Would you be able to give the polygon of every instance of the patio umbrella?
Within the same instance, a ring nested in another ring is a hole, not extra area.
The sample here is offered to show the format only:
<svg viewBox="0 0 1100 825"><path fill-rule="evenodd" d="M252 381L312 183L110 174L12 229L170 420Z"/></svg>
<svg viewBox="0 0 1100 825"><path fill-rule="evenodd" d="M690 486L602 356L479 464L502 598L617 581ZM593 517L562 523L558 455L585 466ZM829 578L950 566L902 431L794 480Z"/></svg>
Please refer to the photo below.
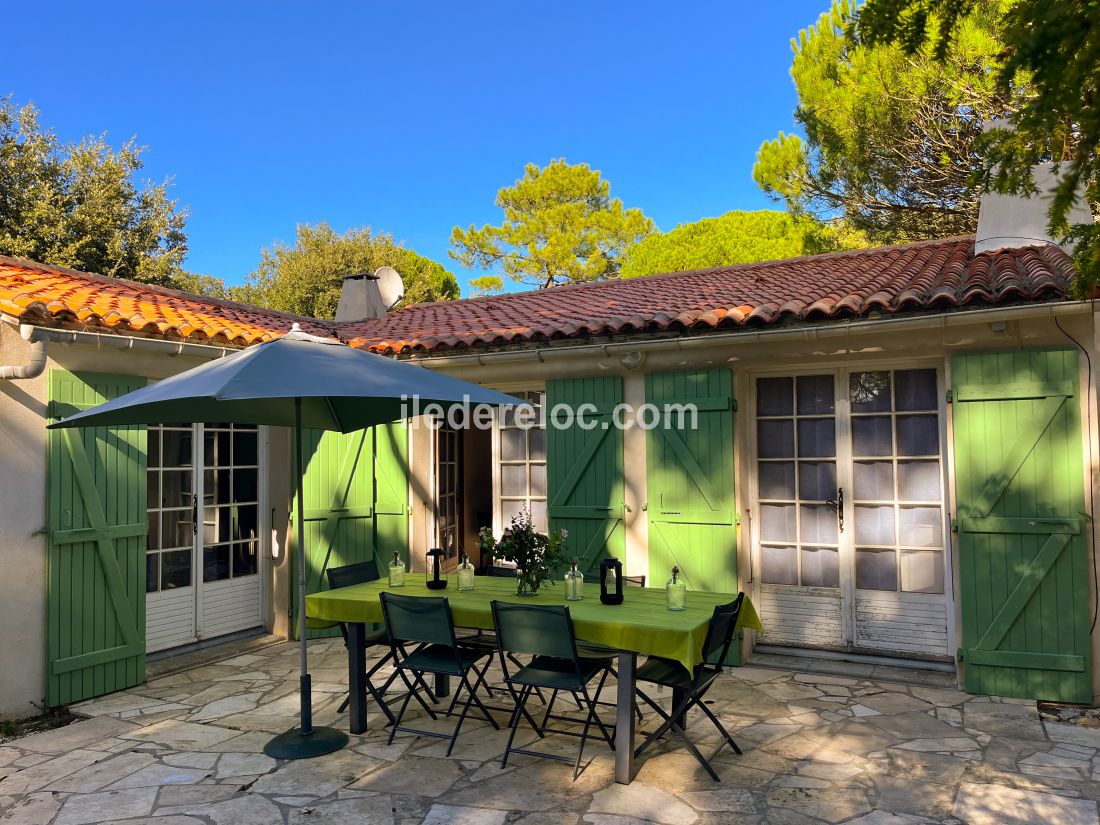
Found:
<svg viewBox="0 0 1100 825"><path fill-rule="evenodd" d="M192 422L201 423L227 422L294 427L295 435L295 472L297 484L298 613L300 644L301 725L274 738L264 750L275 758L306 758L332 752L346 744L346 735L336 729L313 726L306 644L304 517L302 495L303 455L302 432L305 427L346 433L411 416L413 397L423 406L434 402L445 412L456 406L490 405L494 407L525 405L522 400L413 365L348 347L335 340L308 335L296 323L286 336L202 365L51 424L51 428Z"/></svg>

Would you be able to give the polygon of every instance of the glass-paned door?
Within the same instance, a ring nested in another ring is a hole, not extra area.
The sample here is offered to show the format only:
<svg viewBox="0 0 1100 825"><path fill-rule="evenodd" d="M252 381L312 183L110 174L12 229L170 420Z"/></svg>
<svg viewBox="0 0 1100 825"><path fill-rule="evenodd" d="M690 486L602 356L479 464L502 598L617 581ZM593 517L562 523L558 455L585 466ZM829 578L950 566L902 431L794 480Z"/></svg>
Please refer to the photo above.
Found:
<svg viewBox="0 0 1100 825"><path fill-rule="evenodd" d="M259 466L258 427L226 424L222 425L166 425L149 427L147 594L147 650L154 651L257 626L260 622L259 540Z"/></svg>
<svg viewBox="0 0 1100 825"><path fill-rule="evenodd" d="M448 557L454 557L465 550L461 547L461 487L459 475L461 470L461 433L454 428L443 426L435 432L436 545L446 551Z"/></svg>
<svg viewBox="0 0 1100 825"><path fill-rule="evenodd" d="M768 641L787 644L945 656L950 651L941 448L940 378L935 368L838 371L809 375L759 377L756 382L756 572Z"/></svg>

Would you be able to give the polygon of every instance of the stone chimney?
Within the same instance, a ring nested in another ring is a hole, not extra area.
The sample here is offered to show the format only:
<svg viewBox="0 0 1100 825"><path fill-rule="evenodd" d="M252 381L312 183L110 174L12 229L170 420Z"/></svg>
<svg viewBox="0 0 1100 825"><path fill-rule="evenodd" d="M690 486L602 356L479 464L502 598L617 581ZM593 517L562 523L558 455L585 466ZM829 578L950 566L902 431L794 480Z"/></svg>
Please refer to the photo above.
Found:
<svg viewBox="0 0 1100 825"><path fill-rule="evenodd" d="M1036 192L1032 197L991 193L983 194L980 199L975 248L976 253L1044 244L1058 244L1048 233L1049 208L1058 180L1054 172L1054 163L1036 165L1032 171ZM1091 223L1095 219L1081 192L1068 216L1069 224ZM1007 121L997 121L984 128L1013 128ZM1066 252L1073 252L1069 245L1063 245Z"/></svg>
<svg viewBox="0 0 1100 825"><path fill-rule="evenodd" d="M336 322L350 322L384 318L387 314L387 309L380 292L377 275L362 272L345 275L335 317Z"/></svg>

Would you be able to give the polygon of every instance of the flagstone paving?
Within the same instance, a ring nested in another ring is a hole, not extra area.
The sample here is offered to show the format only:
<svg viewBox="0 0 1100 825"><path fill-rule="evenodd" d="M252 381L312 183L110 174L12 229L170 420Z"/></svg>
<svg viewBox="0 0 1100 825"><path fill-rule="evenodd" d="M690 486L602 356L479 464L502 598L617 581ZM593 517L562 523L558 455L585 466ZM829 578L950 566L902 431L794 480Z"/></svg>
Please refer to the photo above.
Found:
<svg viewBox="0 0 1100 825"><path fill-rule="evenodd" d="M924 823L1100 825L1100 730L1042 720L1033 703L971 695L940 687L845 675L748 667L732 669L711 691L712 708L734 734L745 754L723 751L713 762L723 781L713 782L686 751L670 742L640 758L636 781L629 787L613 783L613 753L595 741L586 746L586 767L575 782L569 765L517 755L499 768L507 733L471 718L450 758L440 740L399 735L391 746L375 712L368 734L351 737L348 749L315 760L281 763L261 753L271 735L295 724L297 648L282 642L152 679L145 685L73 707L86 720L8 743L0 749L0 823L70 825L121 822L133 825L511 825L718 825L725 823L916 825ZM335 712L343 698L345 655L339 639L311 642L316 723L347 727L346 716ZM698 712L689 720L691 733L713 750L717 736ZM553 736L540 746L565 754L575 753L576 739ZM445 729L451 722L417 719L415 724ZM643 732L655 724L651 713L641 725Z"/></svg>

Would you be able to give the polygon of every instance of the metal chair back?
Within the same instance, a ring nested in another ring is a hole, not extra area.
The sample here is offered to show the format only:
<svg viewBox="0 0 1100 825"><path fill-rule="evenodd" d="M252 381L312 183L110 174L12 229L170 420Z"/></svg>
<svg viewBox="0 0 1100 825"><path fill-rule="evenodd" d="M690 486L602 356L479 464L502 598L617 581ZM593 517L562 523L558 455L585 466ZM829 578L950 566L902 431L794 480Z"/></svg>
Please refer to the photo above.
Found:
<svg viewBox="0 0 1100 825"><path fill-rule="evenodd" d="M333 568L328 568L326 574L330 590L334 589L377 580L380 578L377 562L373 559Z"/></svg>
<svg viewBox="0 0 1100 825"><path fill-rule="evenodd" d="M720 652L716 663L719 668L726 659L733 640L734 634L744 597L743 591L733 601L726 604L715 606L712 617L703 646L703 656L705 660L711 660L714 655Z"/></svg>
<svg viewBox="0 0 1100 825"><path fill-rule="evenodd" d="M447 597L426 597L398 595L382 591L380 598L386 627L393 643L435 644L456 647L453 622Z"/></svg>
<svg viewBox="0 0 1100 825"><path fill-rule="evenodd" d="M577 655L574 631L568 606L558 605L526 605L493 600L491 606L500 650L510 653L547 656L558 659L577 661Z"/></svg>

